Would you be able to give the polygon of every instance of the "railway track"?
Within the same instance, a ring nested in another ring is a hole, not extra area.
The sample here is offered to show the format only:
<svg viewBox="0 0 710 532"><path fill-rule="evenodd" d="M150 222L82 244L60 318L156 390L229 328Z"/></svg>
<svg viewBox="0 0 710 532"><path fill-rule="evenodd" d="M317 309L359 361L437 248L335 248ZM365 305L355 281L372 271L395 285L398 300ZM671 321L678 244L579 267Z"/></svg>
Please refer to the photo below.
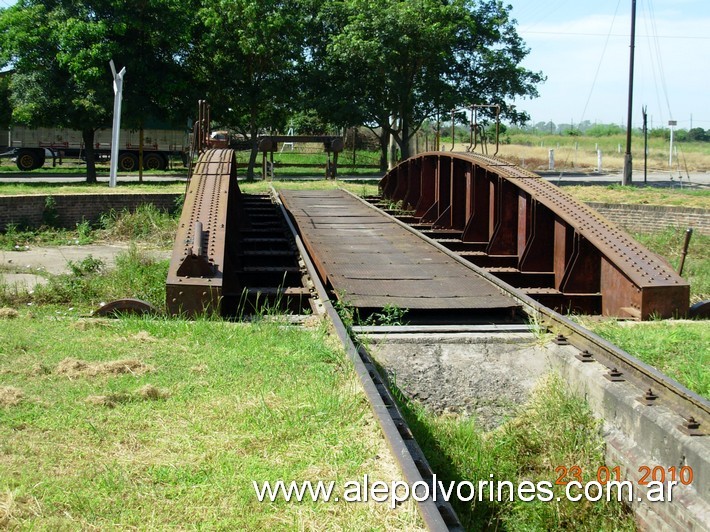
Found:
<svg viewBox="0 0 710 532"><path fill-rule="evenodd" d="M229 149L207 152L201 175L189 186L208 191L188 194L168 280L168 306L176 314L218 309L230 315L255 308L260 296L269 296L272 303L286 302L296 313L305 308L326 312L352 363L406 481L411 485L424 482L434 494L433 473L371 357L340 319L332 301L354 300L365 316L388 300L406 299L418 323L458 324L462 316L467 325L514 326L529 318L553 332L561 349L556 366L605 422L609 460L625 465L629 480L638 480L635 475L641 465L690 466L694 473L694 486L680 500L662 507L636 506L647 524L704 528L710 515L710 402L638 360L467 259L465 245L460 253L452 249L451 234L430 225L428 236L416 228L422 219L399 219L356 196L342 192L331 196L299 195L273 191L270 198L242 195L239 191ZM431 530L458 529L462 527L450 505L434 501L433 496L418 503L425 522ZM439 281L437 274L446 268L445 278L479 279L475 294L460 294L443 283L428 295L404 298L403 291ZM355 264L354 258L366 252L356 230L364 224L369 242L381 237L382 252L370 254L376 265ZM477 313L472 301L483 294L492 305ZM250 245L259 245L257 263L246 263ZM222 176L216 186L205 188L200 179L214 180L214 176ZM254 236L264 221L272 232ZM318 227L336 235L333 239L324 238ZM456 310L447 312L442 305L452 306ZM640 301L639 312L649 303ZM205 200L216 195L221 201ZM343 286L352 292L344 295Z"/></svg>

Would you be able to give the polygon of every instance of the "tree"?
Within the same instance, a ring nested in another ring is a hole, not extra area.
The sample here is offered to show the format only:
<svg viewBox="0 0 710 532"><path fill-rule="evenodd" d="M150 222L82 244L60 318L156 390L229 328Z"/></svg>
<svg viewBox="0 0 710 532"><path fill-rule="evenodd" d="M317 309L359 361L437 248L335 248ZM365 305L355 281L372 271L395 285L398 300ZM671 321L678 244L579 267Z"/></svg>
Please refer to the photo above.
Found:
<svg viewBox="0 0 710 532"><path fill-rule="evenodd" d="M127 68L127 79L124 85L124 96L122 126L141 131L152 122L166 123L174 126L180 123L184 127L188 115L199 95L186 64L186 60L192 38L193 18L200 0L185 0L178 2L167 0L137 0L132 2L118 1L106 2L105 11L98 13L99 18L110 22L115 29L112 36L114 52L113 58L117 64Z"/></svg>
<svg viewBox="0 0 710 532"><path fill-rule="evenodd" d="M497 0L411 0L406 2L399 0L347 0L337 3L325 2L317 21L324 41L314 45L309 58L318 74L310 84L325 111L330 110L332 122L340 116L352 121L358 118L367 125L379 128L381 149L385 152L390 134L398 144L403 159L410 155L409 143L424 121L438 112L448 113L451 108L478 103L496 103L501 105L503 116L516 123L528 117L506 105L506 98L536 96L536 84L544 80L543 75L521 68L520 63L528 52L515 30L515 21L509 18L509 9ZM347 105L353 106L343 113Z"/></svg>
<svg viewBox="0 0 710 532"><path fill-rule="evenodd" d="M10 125L12 110L10 103L10 90L9 86L10 78L9 73L0 73L0 129L5 129Z"/></svg>
<svg viewBox="0 0 710 532"><path fill-rule="evenodd" d="M700 127L689 129L688 134L688 141L698 141L703 142L709 140L708 134L704 129Z"/></svg>
<svg viewBox="0 0 710 532"><path fill-rule="evenodd" d="M303 31L302 19L296 2L284 2L277 0L207 0L198 14L200 38L192 54L191 63L197 72L213 111L213 116L218 117L222 125L233 129L251 139L252 150L249 162L248 178L252 180L258 148L258 136L262 128L282 128L297 97L296 66L302 53Z"/></svg>
<svg viewBox="0 0 710 532"><path fill-rule="evenodd" d="M32 127L47 126L67 127L81 131L87 158L87 182L96 182L93 148L94 131L108 120L112 96L106 73L107 68L100 68L97 62L102 61L107 65L110 52L105 46L107 28L91 20L91 12L78 3L25 0L6 10L0 20L0 30L3 40L3 47L10 52L10 58L15 69L11 83L11 99L13 106L13 121L26 124Z"/></svg>
<svg viewBox="0 0 710 532"><path fill-rule="evenodd" d="M34 127L65 127L81 131L87 160L87 182L96 183L94 150L94 131L111 123L113 97L109 59L115 59L119 68L126 65L128 81L133 71L133 89L127 80L124 106L127 110L128 121L137 124L149 109L165 108L172 94L170 82L176 79L171 73L180 59L182 27L177 21L188 19L173 16L179 8L189 10L189 4L180 6L169 0L141 0L138 5L117 0L93 0L89 2L74 0L20 0L17 4L0 13L0 44L4 53L0 58L2 65L11 64L14 69L11 84L11 100L13 107L13 120Z"/></svg>

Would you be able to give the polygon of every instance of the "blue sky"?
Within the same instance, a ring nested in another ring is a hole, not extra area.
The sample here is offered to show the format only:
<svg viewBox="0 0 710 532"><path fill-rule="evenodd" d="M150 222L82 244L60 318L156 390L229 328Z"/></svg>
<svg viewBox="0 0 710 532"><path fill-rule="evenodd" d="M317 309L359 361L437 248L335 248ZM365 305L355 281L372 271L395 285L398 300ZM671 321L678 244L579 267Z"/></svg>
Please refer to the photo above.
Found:
<svg viewBox="0 0 710 532"><path fill-rule="evenodd" d="M529 69L543 72L548 80L539 87L540 97L534 100L517 100L516 105L530 114L534 122L579 123L582 119L593 122L625 124L627 113L631 0L506 0L512 7L512 15L518 22L518 31L531 51L524 64ZM658 128L674 118L682 128L693 127L710 128L710 0L637 0L637 13L633 121L634 127L642 124L641 107L647 105L650 125Z"/></svg>

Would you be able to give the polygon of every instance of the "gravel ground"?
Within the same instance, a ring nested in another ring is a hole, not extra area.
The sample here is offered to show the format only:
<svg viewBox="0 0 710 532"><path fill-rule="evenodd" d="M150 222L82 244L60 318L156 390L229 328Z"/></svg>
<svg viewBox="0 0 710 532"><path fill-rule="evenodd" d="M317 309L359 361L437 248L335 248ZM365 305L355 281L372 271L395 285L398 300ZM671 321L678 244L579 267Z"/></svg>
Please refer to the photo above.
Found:
<svg viewBox="0 0 710 532"><path fill-rule="evenodd" d="M503 333L497 332L436 335L395 335L370 337L370 350L373 357L406 396L436 414L452 413L473 416L486 431L498 426L508 417L514 414L517 407L526 402L539 379L548 373L550 347L540 344L534 335L526 333Z"/></svg>

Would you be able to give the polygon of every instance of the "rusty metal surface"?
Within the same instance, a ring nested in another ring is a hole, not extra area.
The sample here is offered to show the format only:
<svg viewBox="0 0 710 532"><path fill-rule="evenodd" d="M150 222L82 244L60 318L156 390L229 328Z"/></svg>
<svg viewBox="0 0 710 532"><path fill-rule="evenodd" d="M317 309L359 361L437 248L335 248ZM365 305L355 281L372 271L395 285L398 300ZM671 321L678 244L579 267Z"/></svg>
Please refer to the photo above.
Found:
<svg viewBox="0 0 710 532"><path fill-rule="evenodd" d="M214 149L203 152L196 165L187 191L174 245L167 280L167 309L170 314L185 314L192 315L208 311L218 311L224 288L223 283L225 270L229 267L225 251L228 226L227 216L229 211L239 199L239 191L236 180L236 161L233 150Z"/></svg>
<svg viewBox="0 0 710 532"><path fill-rule="evenodd" d="M152 305L145 301L133 298L123 298L125 299L115 300L105 304L91 314L96 317L113 317L121 315L157 315L161 313Z"/></svg>
<svg viewBox="0 0 710 532"><path fill-rule="evenodd" d="M323 280L349 304L357 308L382 308L386 305L395 305L414 311L438 310L497 311L517 308L517 304L492 285L382 214L341 190L319 191L281 190L281 199L298 226L301 236Z"/></svg>
<svg viewBox="0 0 710 532"><path fill-rule="evenodd" d="M411 211L406 221L445 239L447 248L461 250L471 262L486 268L515 267L515 272L507 271L502 275L540 301L554 302L554 307L562 311L598 311L604 314L645 319L653 316L666 317L687 315L689 303L689 285L664 261L595 211L533 173L494 157L467 153L431 152L404 161L385 176L380 183L381 195ZM447 236L441 229L456 230Z"/></svg>

